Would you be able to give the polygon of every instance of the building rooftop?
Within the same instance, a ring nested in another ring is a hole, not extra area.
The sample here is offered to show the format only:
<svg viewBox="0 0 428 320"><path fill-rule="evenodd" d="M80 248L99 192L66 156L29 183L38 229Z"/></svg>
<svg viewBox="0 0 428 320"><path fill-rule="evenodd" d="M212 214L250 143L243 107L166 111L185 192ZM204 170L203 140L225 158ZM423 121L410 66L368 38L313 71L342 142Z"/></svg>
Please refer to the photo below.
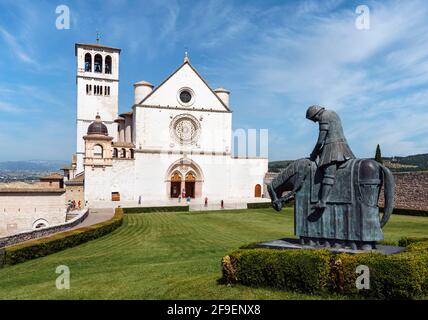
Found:
<svg viewBox="0 0 428 320"><path fill-rule="evenodd" d="M84 173L81 173L76 176L76 177L65 182L66 187L67 186L74 185L83 185L84 183Z"/></svg>
<svg viewBox="0 0 428 320"><path fill-rule="evenodd" d="M64 176L58 173L51 173L47 175L39 178L41 181L44 180L63 180Z"/></svg>
<svg viewBox="0 0 428 320"><path fill-rule="evenodd" d="M89 47L98 48L103 49L101 48L117 51L120 53L121 51L121 49L109 46L99 44L81 43L76 43L75 46L75 53L77 56L77 48L80 47Z"/></svg>
<svg viewBox="0 0 428 320"><path fill-rule="evenodd" d="M100 116L98 115L97 114L95 121L91 123L88 127L87 132L88 135L101 135L108 136L108 130L106 126L101 120Z"/></svg>

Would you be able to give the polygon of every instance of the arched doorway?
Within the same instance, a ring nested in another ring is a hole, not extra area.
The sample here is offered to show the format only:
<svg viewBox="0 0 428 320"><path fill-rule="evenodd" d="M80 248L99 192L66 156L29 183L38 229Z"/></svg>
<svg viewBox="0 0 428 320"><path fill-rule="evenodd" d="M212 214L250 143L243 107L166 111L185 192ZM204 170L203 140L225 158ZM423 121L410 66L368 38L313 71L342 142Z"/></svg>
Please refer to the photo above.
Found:
<svg viewBox="0 0 428 320"><path fill-rule="evenodd" d="M181 176L178 172L174 172L171 177L170 198L178 198L180 194L182 177Z"/></svg>
<svg viewBox="0 0 428 320"><path fill-rule="evenodd" d="M262 188L260 184L257 184L255 187L255 197L261 197L262 193Z"/></svg>
<svg viewBox="0 0 428 320"><path fill-rule="evenodd" d="M185 187L186 197L190 196L191 198L195 198L195 185L196 179L195 175L191 172L188 172L185 177Z"/></svg>
<svg viewBox="0 0 428 320"><path fill-rule="evenodd" d="M170 165L166 172L165 179L166 192L168 196L172 198L176 198L179 196L185 197L189 196L192 198L198 198L202 197L202 189L204 178L202 171L200 167L197 163L190 159L186 158L181 158ZM172 192L174 185L175 189L180 186L178 195ZM179 181L178 176L180 179Z"/></svg>

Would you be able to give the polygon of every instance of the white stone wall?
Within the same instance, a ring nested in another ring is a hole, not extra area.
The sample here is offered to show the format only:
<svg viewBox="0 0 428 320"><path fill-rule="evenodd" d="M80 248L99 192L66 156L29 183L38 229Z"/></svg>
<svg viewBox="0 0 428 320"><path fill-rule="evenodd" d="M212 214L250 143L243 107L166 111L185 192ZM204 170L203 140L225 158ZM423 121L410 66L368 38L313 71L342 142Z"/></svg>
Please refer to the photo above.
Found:
<svg viewBox="0 0 428 320"><path fill-rule="evenodd" d="M113 167L96 167L86 166L85 171L85 200L89 201L89 205L93 201L107 201L111 200L111 192L119 192L121 196L121 200L134 200L135 196L135 182L136 178L135 169L135 160L129 159L113 160Z"/></svg>
<svg viewBox="0 0 428 320"><path fill-rule="evenodd" d="M169 198L168 180L169 176L168 170L173 163L181 159L184 155L163 153L135 153L136 160L113 160L113 168L93 168L87 167L85 173L85 190L86 200L93 201L110 201L112 192L119 192L122 200L138 200L139 195L144 200L164 200ZM263 181L268 165L268 159L234 159L229 156L214 155L188 155L187 159L194 161L201 169L203 178L201 198L206 196L211 199L253 198L256 184L263 186Z"/></svg>
<svg viewBox="0 0 428 320"><path fill-rule="evenodd" d="M135 107L135 144L137 148L142 147L142 149L169 150L189 150L189 148L195 151L230 153L231 149L231 138L232 114L228 112L208 112L188 110L160 109L155 108ZM199 138L196 145L189 147L180 145L172 138L170 130L170 125L175 116L189 114L198 120L201 126Z"/></svg>
<svg viewBox="0 0 428 320"><path fill-rule="evenodd" d="M36 221L41 219L47 222L48 226L52 226L57 224L64 223L66 218L65 193L58 194L56 193L38 193L19 192L15 193L0 193L0 236L4 236L23 231L28 231L33 229L33 225Z"/></svg>

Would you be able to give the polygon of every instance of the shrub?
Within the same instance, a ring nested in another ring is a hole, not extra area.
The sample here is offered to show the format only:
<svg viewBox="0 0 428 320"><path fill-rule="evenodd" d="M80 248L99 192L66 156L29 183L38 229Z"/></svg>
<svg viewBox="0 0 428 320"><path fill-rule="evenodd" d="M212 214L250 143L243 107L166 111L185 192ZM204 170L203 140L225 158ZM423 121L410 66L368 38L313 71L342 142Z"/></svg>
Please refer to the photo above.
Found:
<svg viewBox="0 0 428 320"><path fill-rule="evenodd" d="M189 210L189 206L161 206L157 207L137 207L123 208L124 213L127 214L149 213L152 212L188 212Z"/></svg>
<svg viewBox="0 0 428 320"><path fill-rule="evenodd" d="M260 249L243 249L234 252L223 258L223 278L226 283L234 283L238 282L246 285L275 287L280 289L314 293L322 291L326 288L328 282L329 264L330 264L329 255L326 251L319 250L315 252L311 250L282 250Z"/></svg>
<svg viewBox="0 0 428 320"><path fill-rule="evenodd" d="M87 227L80 228L75 230L71 230L59 233L45 238L37 239L6 247L4 248L3 259L0 258L0 266L12 265L36 258L41 257L69 248L73 247L85 242L98 238L115 230L123 223L123 209L116 209L114 215L110 220Z"/></svg>
<svg viewBox="0 0 428 320"><path fill-rule="evenodd" d="M334 267L332 268L331 279L332 289L338 293L355 295L360 294L366 297L385 299L409 299L421 296L427 293L424 288L424 284L428 278L427 265L425 259L418 254L404 253L392 255L387 255L376 253L356 255L342 254L334 256ZM356 269L358 265L366 265L370 271L370 290L357 290L355 283L358 275Z"/></svg>
<svg viewBox="0 0 428 320"><path fill-rule="evenodd" d="M403 247L407 247L411 244L421 242L427 242L428 244L428 237L422 237L424 238L416 237L403 237L398 241L398 245Z"/></svg>
<svg viewBox="0 0 428 320"><path fill-rule="evenodd" d="M392 255L386 255L378 253L351 254L345 253L338 254L324 250L282 250L254 248L253 244L244 247L224 257L222 261L223 282L230 283L239 283L251 286L264 286L282 289L312 293L327 291L346 295L385 299L411 299L428 295L428 240L412 239L399 240L401 244L407 241L408 245L405 252ZM360 265L366 265L370 272L370 289L358 290L356 286L357 275L356 268Z"/></svg>

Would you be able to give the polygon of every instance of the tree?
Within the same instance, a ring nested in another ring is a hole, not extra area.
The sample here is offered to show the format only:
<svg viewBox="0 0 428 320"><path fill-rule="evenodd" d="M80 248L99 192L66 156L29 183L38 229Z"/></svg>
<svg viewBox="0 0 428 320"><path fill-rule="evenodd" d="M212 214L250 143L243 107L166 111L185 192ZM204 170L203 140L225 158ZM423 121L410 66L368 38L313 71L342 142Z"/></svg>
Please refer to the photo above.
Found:
<svg viewBox="0 0 428 320"><path fill-rule="evenodd" d="M380 145L378 144L376 148L375 161L377 161L377 162L382 164L383 162L381 152Z"/></svg>

